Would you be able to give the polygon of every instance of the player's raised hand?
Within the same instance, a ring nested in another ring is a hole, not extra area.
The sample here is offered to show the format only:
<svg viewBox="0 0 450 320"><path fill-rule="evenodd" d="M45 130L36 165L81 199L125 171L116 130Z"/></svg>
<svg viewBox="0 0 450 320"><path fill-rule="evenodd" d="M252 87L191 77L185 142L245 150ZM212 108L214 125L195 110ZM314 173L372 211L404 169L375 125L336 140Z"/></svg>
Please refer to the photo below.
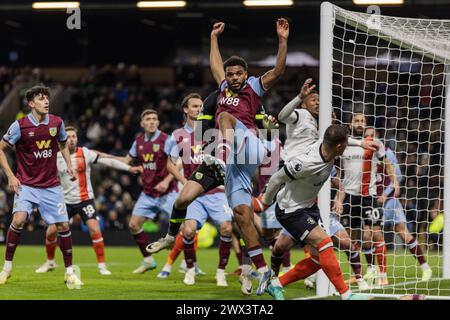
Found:
<svg viewBox="0 0 450 320"><path fill-rule="evenodd" d="M276 26L277 34L280 39L284 39L287 40L289 35L289 24L287 20L283 18L279 18L276 23Z"/></svg>
<svg viewBox="0 0 450 320"><path fill-rule="evenodd" d="M11 176L8 180L8 187L10 191L15 193L18 194L19 194L20 188L21 185L19 180L14 176Z"/></svg>
<svg viewBox="0 0 450 320"><path fill-rule="evenodd" d="M342 202L338 200L334 200L333 202L332 211L336 213L337 215L341 215L343 211L343 206Z"/></svg>
<svg viewBox="0 0 450 320"><path fill-rule="evenodd" d="M303 99L310 94L312 90L317 86L314 84L311 85L312 81L312 78L307 78L301 88L300 93L299 95L301 99Z"/></svg>
<svg viewBox="0 0 450 320"><path fill-rule="evenodd" d="M279 128L279 124L276 118L271 115L264 114L263 123L264 130L265 129L269 131L273 129L277 129Z"/></svg>
<svg viewBox="0 0 450 320"><path fill-rule="evenodd" d="M217 37L223 33L225 27L225 23L221 22L218 22L213 25L213 29L211 33L211 37Z"/></svg>

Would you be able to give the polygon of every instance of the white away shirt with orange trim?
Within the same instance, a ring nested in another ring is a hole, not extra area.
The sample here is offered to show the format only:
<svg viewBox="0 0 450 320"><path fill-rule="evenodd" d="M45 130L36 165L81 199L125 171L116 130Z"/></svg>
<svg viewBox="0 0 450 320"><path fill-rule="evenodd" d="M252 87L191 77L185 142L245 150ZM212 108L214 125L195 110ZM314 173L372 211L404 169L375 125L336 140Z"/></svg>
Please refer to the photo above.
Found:
<svg viewBox="0 0 450 320"><path fill-rule="evenodd" d="M375 140L380 146L379 150L374 152L373 151L364 149L358 146L348 146L341 157L342 171L344 176L342 185L346 193L349 194L359 196L374 196L377 194L376 189L376 178L377 162L385 157L386 152L383 144L380 140L376 139Z"/></svg>
<svg viewBox="0 0 450 320"><path fill-rule="evenodd" d="M329 177L334 165L334 161L325 161L321 153L320 148L322 144L322 140L318 140L317 142L311 145L308 149L287 162L283 168L287 176L291 178L277 194L277 202L280 208L286 213L290 213L300 209L309 208L315 205L318 193Z"/></svg>
<svg viewBox="0 0 450 320"><path fill-rule="evenodd" d="M307 109L297 109L293 111L297 117L296 121L286 124L286 139L284 147L281 153L281 158L286 162L305 152L306 149L316 142L319 139L318 122Z"/></svg>
<svg viewBox="0 0 450 320"><path fill-rule="evenodd" d="M58 152L57 157L57 162L58 174L64 193L65 202L68 204L77 204L83 201L94 199L94 195L91 180L91 165L97 162L99 156L96 152L92 151L85 147L78 147L74 153L70 155L71 162L77 178L74 182L70 180L70 176L67 171L67 166L61 153L62 152Z"/></svg>

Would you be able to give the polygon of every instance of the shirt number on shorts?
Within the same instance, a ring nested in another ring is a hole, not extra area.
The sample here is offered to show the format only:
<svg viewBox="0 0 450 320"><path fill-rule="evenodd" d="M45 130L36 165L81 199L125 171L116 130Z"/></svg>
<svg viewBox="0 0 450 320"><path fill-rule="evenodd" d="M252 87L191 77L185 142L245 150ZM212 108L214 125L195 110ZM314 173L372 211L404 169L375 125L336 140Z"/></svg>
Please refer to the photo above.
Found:
<svg viewBox="0 0 450 320"><path fill-rule="evenodd" d="M95 207L94 209L93 205L88 205L82 209L84 212L88 217L92 217L95 212Z"/></svg>
<svg viewBox="0 0 450 320"><path fill-rule="evenodd" d="M374 220L379 220L380 218L380 214L379 210L375 208L376 209L368 210L367 209L366 213L369 219Z"/></svg>
<svg viewBox="0 0 450 320"><path fill-rule="evenodd" d="M57 204L58 210L58 214L61 215L65 215L64 204L65 203L59 203Z"/></svg>

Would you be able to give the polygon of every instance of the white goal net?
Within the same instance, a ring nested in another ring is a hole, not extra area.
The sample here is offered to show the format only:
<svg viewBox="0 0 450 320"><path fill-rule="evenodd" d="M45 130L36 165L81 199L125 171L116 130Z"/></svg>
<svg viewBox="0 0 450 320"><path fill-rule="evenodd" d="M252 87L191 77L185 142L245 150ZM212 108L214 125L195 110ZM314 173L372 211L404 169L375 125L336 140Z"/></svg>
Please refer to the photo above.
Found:
<svg viewBox="0 0 450 320"><path fill-rule="evenodd" d="M437 20L393 17L348 11L328 3L323 3L321 15L320 91L321 95L320 130L325 131L333 111L337 121L347 125L354 137L378 138L389 151L377 164L377 188L372 188L370 170L375 170L370 153L354 149L345 154L338 166L338 180L345 191L344 211L340 218L353 240L351 247L344 243L337 251L344 276L354 291L361 290L358 269L356 253L360 252L361 274L371 289L360 291L380 297L395 298L410 294L422 294L429 298L450 298L449 237L445 234L450 231L447 199L450 187L448 166L450 150L445 150L446 134L446 114L450 113L449 75L450 57L450 20ZM321 192L319 201L323 217L327 215L335 192L328 192L337 186L333 183L326 192ZM390 166L396 170L401 193L396 197L389 181ZM317 295L329 295L329 284L320 276ZM366 124L362 132L361 123L354 120L365 118ZM367 201L375 192L373 204ZM326 226L330 224L328 215L324 218ZM356 167L358 158L361 164Z"/></svg>

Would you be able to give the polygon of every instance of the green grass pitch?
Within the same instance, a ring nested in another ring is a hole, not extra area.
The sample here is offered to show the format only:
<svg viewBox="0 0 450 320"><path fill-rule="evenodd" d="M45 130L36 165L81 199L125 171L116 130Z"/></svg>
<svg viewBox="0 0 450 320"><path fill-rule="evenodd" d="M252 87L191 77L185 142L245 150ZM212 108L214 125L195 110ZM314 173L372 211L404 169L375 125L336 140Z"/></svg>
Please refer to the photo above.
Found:
<svg viewBox="0 0 450 320"><path fill-rule="evenodd" d="M34 270L45 261L45 246L26 246L22 245L17 248L12 275L6 284L0 286L0 299L4 300L21 299L90 299L103 299L107 300L116 299L126 300L145 299L184 299L217 300L240 299L246 300L259 299L271 299L269 295L244 297L241 293L238 277L231 275L227 277L229 286L225 288L216 286L214 277L218 259L218 252L216 248L198 250L198 264L208 275L196 277L196 284L192 286L187 286L182 283L184 275L178 272L178 267L180 259L176 262L171 275L166 279L158 279L156 276L164 264L168 251L162 252L154 256L158 263L158 268L141 275L131 274L141 261L141 255L136 247L106 247L106 262L113 274L109 276L102 276L98 274L95 256L92 247L74 247L74 264L80 267L82 280L85 284L81 290L69 290L63 282L64 268L61 254L58 248L56 253L57 269L45 274L37 274ZM396 263L395 273L396 283L410 281L416 278L416 265L414 260L410 255L394 257L391 251L387 260ZM285 287L285 295L287 299L311 296L315 295L315 291L304 288L303 281ZM426 284L417 285L433 290L427 290L429 294L438 295L438 286L449 294L450 282L436 281ZM233 251L226 272L231 272L237 268L237 262ZM435 256L428 260L435 273L434 276L438 276L438 257ZM292 263L296 262L303 257L303 252L297 249L292 252ZM341 254L343 272L348 276L348 265L345 261L345 255ZM417 286L405 284L398 287L404 289L413 288ZM265 250L266 261L270 260L270 252ZM0 249L0 256L4 258L4 244ZM390 266L389 273L392 277L394 268ZM386 289L383 293L392 293L393 289ZM411 293L416 290L403 290L402 292ZM391 277L389 282L393 283L395 279ZM394 291L399 292L397 287Z"/></svg>

